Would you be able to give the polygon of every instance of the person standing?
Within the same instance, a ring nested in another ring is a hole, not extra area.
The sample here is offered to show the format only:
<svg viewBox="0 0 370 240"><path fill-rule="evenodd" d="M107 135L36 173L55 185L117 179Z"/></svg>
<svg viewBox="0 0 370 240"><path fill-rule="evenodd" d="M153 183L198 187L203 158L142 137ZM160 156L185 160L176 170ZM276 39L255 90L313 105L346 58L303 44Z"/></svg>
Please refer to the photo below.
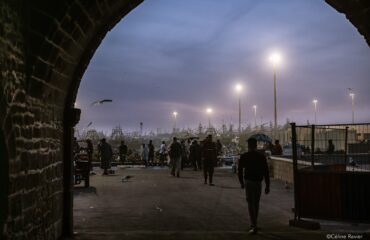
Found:
<svg viewBox="0 0 370 240"><path fill-rule="evenodd" d="M167 147L164 140L163 142L162 140L162 144L161 144L159 152L160 156L160 166L163 166L165 161L167 157Z"/></svg>
<svg viewBox="0 0 370 240"><path fill-rule="evenodd" d="M216 144L212 141L212 135L208 135L203 144L202 148L203 166L204 180L204 184L207 184L207 180L209 180L209 185L214 187L213 180L214 166L217 160L217 148Z"/></svg>
<svg viewBox="0 0 370 240"><path fill-rule="evenodd" d="M272 149L272 155L282 155L283 152L282 147L279 142L279 140L275 140L275 144Z"/></svg>
<svg viewBox="0 0 370 240"><path fill-rule="evenodd" d="M111 162L113 154L113 152L111 146L107 143L105 138L104 137L101 141L99 148L100 155L101 161L101 168L104 170L103 175L108 175L108 170L111 166Z"/></svg>
<svg viewBox="0 0 370 240"><path fill-rule="evenodd" d="M192 162L194 169L194 171L197 171L198 168L201 169L201 155L202 155L201 151L201 147L198 143L197 140L193 140L192 144L190 146L190 158Z"/></svg>
<svg viewBox="0 0 370 240"><path fill-rule="evenodd" d="M187 149L186 145L185 140L181 140L181 143L180 143L182 151L181 149L181 170L183 170L185 166L186 166L188 162Z"/></svg>
<svg viewBox="0 0 370 240"><path fill-rule="evenodd" d="M141 158L144 163L145 167L148 167L148 163L149 151L148 147L144 144L142 144L142 147Z"/></svg>
<svg viewBox="0 0 370 240"><path fill-rule="evenodd" d="M238 167L238 175L241 188L245 188L246 197L248 204L248 208L251 224L251 228L249 231L250 234L256 234L258 231L257 222L259 207L260 198L262 189L262 185L261 183L264 178L266 186L265 189L265 194L268 194L270 191L270 183L269 172L267 162L265 155L257 151L257 140L254 138L248 138L248 152L241 154Z"/></svg>
<svg viewBox="0 0 370 240"><path fill-rule="evenodd" d="M128 147L123 140L122 142L121 140L121 143L119 147L119 150L120 160L122 163L123 165L126 161L128 151Z"/></svg>
<svg viewBox="0 0 370 240"><path fill-rule="evenodd" d="M93 144L91 140L89 139L86 140L87 147L88 161L89 167L89 171L92 172L92 164L93 148Z"/></svg>
<svg viewBox="0 0 370 240"><path fill-rule="evenodd" d="M334 147L333 141L334 140L330 139L328 141L328 147L326 152L329 154L333 154L335 150L335 145Z"/></svg>
<svg viewBox="0 0 370 240"><path fill-rule="evenodd" d="M152 140L150 140L148 146L149 150L148 161L150 165L154 166L154 154L155 150L154 146L152 142Z"/></svg>
<svg viewBox="0 0 370 240"><path fill-rule="evenodd" d="M181 144L178 142L176 137L174 137L173 140L172 144L170 146L170 155L172 166L171 171L171 175L174 176L180 177L181 164L181 160L182 148Z"/></svg>
<svg viewBox="0 0 370 240"><path fill-rule="evenodd" d="M221 156L223 152L222 151L223 146L220 140L218 139L216 143L217 152L217 156L218 157ZM218 161L218 158L217 159L217 164L218 166L222 165L220 163L220 161Z"/></svg>

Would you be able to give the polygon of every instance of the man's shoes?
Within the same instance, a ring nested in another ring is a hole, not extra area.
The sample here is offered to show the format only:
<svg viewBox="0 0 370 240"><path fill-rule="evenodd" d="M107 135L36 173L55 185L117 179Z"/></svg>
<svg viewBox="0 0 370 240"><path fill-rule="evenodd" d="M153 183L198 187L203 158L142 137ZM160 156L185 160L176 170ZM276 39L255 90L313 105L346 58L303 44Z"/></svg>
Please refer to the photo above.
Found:
<svg viewBox="0 0 370 240"><path fill-rule="evenodd" d="M178 172L176 176L177 176L178 179L180 176L180 174Z"/></svg>
<svg viewBox="0 0 370 240"><path fill-rule="evenodd" d="M213 183L209 183L210 186L214 186L214 184Z"/></svg>
<svg viewBox="0 0 370 240"><path fill-rule="evenodd" d="M248 234L253 235L257 234L258 232L257 227L253 227L249 230Z"/></svg>

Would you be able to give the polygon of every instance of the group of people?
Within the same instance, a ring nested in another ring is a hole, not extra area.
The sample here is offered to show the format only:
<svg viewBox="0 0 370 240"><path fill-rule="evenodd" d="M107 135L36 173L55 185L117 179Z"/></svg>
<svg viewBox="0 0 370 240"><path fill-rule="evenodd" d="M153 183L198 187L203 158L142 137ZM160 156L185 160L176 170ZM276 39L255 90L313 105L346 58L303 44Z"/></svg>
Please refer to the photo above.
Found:
<svg viewBox="0 0 370 240"><path fill-rule="evenodd" d="M212 135L208 135L204 141L200 142L196 139L185 141L186 140L179 141L178 137L174 137L172 142L168 147L163 140L158 151L159 155L159 160L160 166L163 166L165 162L169 159L169 165L171 169L171 175L178 177L180 177L180 173L183 169L186 163L190 162L194 170L195 171L203 169L204 177L204 183L213 186L213 176L214 168L217 163L217 156L221 154L222 149L222 145L219 139L216 143L212 141ZM143 144L142 146L141 157L146 167L154 162L155 149L151 139L148 144Z"/></svg>
<svg viewBox="0 0 370 240"><path fill-rule="evenodd" d="M238 164L238 175L241 188L245 190L251 224L249 232L251 234L255 234L258 232L257 221L259 209L259 205L262 189L262 181L265 180L265 194L269 194L270 190L270 179L266 156L257 150L257 140L251 137L248 141L248 152L241 154ZM200 143L195 139L190 145L189 150L189 156L194 166L194 170L201 169L203 170L204 184L209 184L210 186L214 186L213 179L214 168L217 162L217 158L222 148L222 144L218 141L213 143L212 135L208 135L205 140ZM168 149L167 148L165 142L162 142L159 152L161 160L165 158L169 153L171 169L171 176L180 177L182 157L184 153L183 146L175 136ZM277 151L282 151L279 141L276 141L274 146Z"/></svg>
<svg viewBox="0 0 370 240"><path fill-rule="evenodd" d="M238 176L241 188L245 190L246 197L251 224L249 233L254 234L258 233L257 221L259 209L259 205L262 189L262 181L265 180L265 194L270 193L270 182L269 173L266 156L257 150L257 140L253 138L248 138L248 152L241 154L238 164ZM217 156L220 154L222 147L221 141L213 142L212 135L208 135L205 140L200 143L194 138L189 147L188 158L190 158L194 167L194 170L203 169L204 183L214 187L213 180L214 167L217 161ZM183 146L175 136L172 142L168 148L163 140L159 150L160 160L162 164L167 158L169 154L171 168L170 172L172 176L180 177L182 166L181 162L185 154ZM103 138L98 145L98 150L100 155L101 167L103 170L103 175L107 175L110 168L113 155L112 147ZM147 146L143 145L142 157L148 159L147 163L154 160L154 146L151 140ZM129 149L123 140L119 147L119 153L122 161L125 161ZM87 141L89 161L92 159L93 147L91 141ZM281 147L278 141L275 141L275 153L281 151ZM329 150L334 151L332 141L329 145ZM76 141L75 148L79 147ZM75 152L79 150L74 149Z"/></svg>
<svg viewBox="0 0 370 240"><path fill-rule="evenodd" d="M217 157L220 153L222 146L220 142L216 143L212 141L212 135L208 135L205 140L200 143L195 139L192 142L189 147L189 152L188 157L190 159L195 170L199 169L203 169L204 179L204 184L209 184L210 186L214 186L213 181L213 176L214 168L217 162ZM184 154L184 150L181 144L175 136L172 143L169 148L169 153L171 169L171 175L178 177L180 177L180 173Z"/></svg>

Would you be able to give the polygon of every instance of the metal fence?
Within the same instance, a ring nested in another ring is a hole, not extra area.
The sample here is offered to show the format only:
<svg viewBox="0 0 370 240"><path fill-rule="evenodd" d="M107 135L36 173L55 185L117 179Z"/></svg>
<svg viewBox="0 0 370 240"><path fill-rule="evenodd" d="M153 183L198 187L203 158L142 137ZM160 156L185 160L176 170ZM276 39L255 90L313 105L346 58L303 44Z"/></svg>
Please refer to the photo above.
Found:
<svg viewBox="0 0 370 240"><path fill-rule="evenodd" d="M325 166L330 166L334 169L336 165L339 168L343 168L347 171L370 171L370 124L339 124L335 125L321 125L297 126L291 131L295 131L295 142L297 150L297 159L305 162L309 162L312 167Z"/></svg>
<svg viewBox="0 0 370 240"><path fill-rule="evenodd" d="M292 122L292 133L293 163L295 198L295 218L303 218L330 219L343 221L370 222L370 123L362 124L313 125L307 126L297 126Z"/></svg>

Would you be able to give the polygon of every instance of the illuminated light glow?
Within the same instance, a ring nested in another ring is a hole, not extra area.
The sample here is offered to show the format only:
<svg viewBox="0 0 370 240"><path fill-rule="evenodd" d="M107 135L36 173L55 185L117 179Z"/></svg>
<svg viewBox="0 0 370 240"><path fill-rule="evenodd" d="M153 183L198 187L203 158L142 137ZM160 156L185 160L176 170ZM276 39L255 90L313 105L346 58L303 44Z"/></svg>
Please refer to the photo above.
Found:
<svg viewBox="0 0 370 240"><path fill-rule="evenodd" d="M271 54L269 58L270 62L274 63L273 64L273 65L277 65L277 64L281 63L282 59L281 55L277 52L275 52Z"/></svg>
<svg viewBox="0 0 370 240"><path fill-rule="evenodd" d="M178 113L179 112L174 111L173 114L175 118L177 117Z"/></svg>
<svg viewBox="0 0 370 240"><path fill-rule="evenodd" d="M317 104L318 102L317 98L316 100L315 98L313 101L314 104Z"/></svg>
<svg viewBox="0 0 370 240"><path fill-rule="evenodd" d="M210 114L213 112L213 109L211 108L207 108L206 111L209 115Z"/></svg>
<svg viewBox="0 0 370 240"><path fill-rule="evenodd" d="M237 84L235 87L236 92L240 93L242 91L243 87L241 84Z"/></svg>
<svg viewBox="0 0 370 240"><path fill-rule="evenodd" d="M253 109L256 110L257 109L257 105L253 105Z"/></svg>

